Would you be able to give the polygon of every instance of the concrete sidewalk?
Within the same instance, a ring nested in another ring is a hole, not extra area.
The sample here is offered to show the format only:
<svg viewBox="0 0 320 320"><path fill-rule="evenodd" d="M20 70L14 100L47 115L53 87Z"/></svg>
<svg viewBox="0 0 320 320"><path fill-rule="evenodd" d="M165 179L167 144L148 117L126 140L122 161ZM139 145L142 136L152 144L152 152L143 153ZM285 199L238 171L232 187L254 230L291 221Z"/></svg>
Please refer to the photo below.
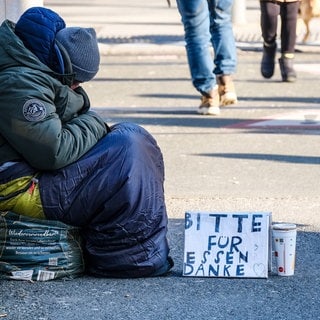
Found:
<svg viewBox="0 0 320 320"><path fill-rule="evenodd" d="M133 121L148 129L157 140L163 152L166 169L165 191L169 218L169 239L175 266L168 277L147 279L97 279L85 276L71 281L55 281L40 283L0 281L0 314L6 314L5 320L115 319L144 320L198 319L239 320L273 319L287 320L320 319L319 291L320 271L320 185L319 181L320 155L319 145L320 123L320 60L317 43L300 46L304 49L296 54L297 83L281 83L278 65L273 78L268 81L262 78L259 71L261 55L259 40L247 41L251 31L257 37L258 9L256 0L248 1L248 26L235 27L240 36L237 43L239 63L235 83L239 99L238 105L223 108L220 117L204 117L196 114L199 96L192 86L183 44L183 31L175 8L167 9L165 0L151 0L147 2L136 0L94 0L89 3L83 0L71 1L54 0L45 2L47 6L59 12L70 25L94 26L98 31L101 44L105 46L101 61L101 70L93 81L84 85L90 97L92 106L111 124L122 121ZM182 276L184 241L184 213L188 210L215 211L225 212L262 211L272 212L274 222L289 222L298 224L296 272L292 277L277 277L274 267L267 279L186 278Z"/></svg>

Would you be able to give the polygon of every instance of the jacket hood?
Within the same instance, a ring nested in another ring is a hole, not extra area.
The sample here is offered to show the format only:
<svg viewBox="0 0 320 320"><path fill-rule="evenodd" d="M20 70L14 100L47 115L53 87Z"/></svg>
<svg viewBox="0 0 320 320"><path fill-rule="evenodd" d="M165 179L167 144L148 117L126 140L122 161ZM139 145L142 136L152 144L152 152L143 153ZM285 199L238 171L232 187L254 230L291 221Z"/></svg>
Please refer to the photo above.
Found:
<svg viewBox="0 0 320 320"><path fill-rule="evenodd" d="M33 69L38 69L43 72L50 73L54 73L51 69L44 64L40 62L36 55L35 55L25 47L21 39L14 33L15 24L9 20L5 20L2 24L0 28L0 71L10 67L19 67L23 66L32 68Z"/></svg>
<svg viewBox="0 0 320 320"><path fill-rule="evenodd" d="M70 86L73 82L74 74L72 73L62 73L56 72L50 68L44 63L42 63L38 57L26 47L21 39L16 35L15 30L15 24L9 20L5 20L0 27L0 71L8 68L15 67L28 67L32 69L38 70L47 74L59 80L63 84ZM68 57L66 52L62 53L61 48L59 48L62 56L66 71L72 70L71 62L67 59Z"/></svg>
<svg viewBox="0 0 320 320"><path fill-rule="evenodd" d="M61 74L64 73L64 62L60 50L56 44L55 39L58 32L66 27L64 20L56 13L49 9L42 7L31 7L23 13L17 22L15 28L15 32L27 48L37 56L39 60L53 70Z"/></svg>

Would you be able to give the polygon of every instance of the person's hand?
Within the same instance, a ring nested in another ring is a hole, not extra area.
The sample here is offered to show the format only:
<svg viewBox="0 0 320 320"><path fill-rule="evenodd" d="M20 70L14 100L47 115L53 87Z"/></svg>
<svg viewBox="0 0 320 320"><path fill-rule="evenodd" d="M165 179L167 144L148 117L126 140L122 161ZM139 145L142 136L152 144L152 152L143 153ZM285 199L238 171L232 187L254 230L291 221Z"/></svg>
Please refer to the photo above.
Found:
<svg viewBox="0 0 320 320"><path fill-rule="evenodd" d="M80 86L79 86L75 88L74 91L79 94L82 95L84 102L82 109L77 113L81 114L86 113L90 108L90 102L89 98L84 89Z"/></svg>
<svg viewBox="0 0 320 320"><path fill-rule="evenodd" d="M73 90L74 90L78 87L80 86L80 82L73 82L73 84L69 87Z"/></svg>

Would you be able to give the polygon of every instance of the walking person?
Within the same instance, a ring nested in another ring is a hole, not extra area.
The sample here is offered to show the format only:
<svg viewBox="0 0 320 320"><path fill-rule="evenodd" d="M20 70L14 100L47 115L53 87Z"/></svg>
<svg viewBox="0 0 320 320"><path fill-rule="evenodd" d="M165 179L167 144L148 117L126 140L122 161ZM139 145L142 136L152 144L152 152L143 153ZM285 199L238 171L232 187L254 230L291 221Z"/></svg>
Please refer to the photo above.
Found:
<svg viewBox="0 0 320 320"><path fill-rule="evenodd" d="M270 78L274 75L276 52L277 54L277 40L278 18L280 14L281 24L280 32L281 50L281 57L278 59L283 83L284 82L295 82L297 77L294 67L294 59L296 40L296 33L298 13L300 4L300 1L294 0L279 0L275 1L271 0L260 0L260 7L261 11L260 20L263 42L263 52L261 64L261 73L264 78Z"/></svg>
<svg viewBox="0 0 320 320"><path fill-rule="evenodd" d="M231 19L233 0L224 0L220 1L214 0L177 0L177 4L181 17L185 33L186 48L188 61L193 85L201 95L201 103L197 112L204 115L220 115L220 106L224 106L237 103L237 97L232 77L236 70L237 60L236 48ZM214 52L213 58L209 48L211 42Z"/></svg>
<svg viewBox="0 0 320 320"><path fill-rule="evenodd" d="M101 277L143 277L165 275L172 267L174 262L170 259L167 238L167 215L164 197L164 166L162 154L154 138L143 128L132 123L120 123L109 127L99 115L91 110L89 98L81 84L91 80L99 70L100 57L96 34L94 28L66 27L63 19L53 11L39 6L27 10L15 24L7 19L0 27L0 80L1 84L0 107L0 210L41 219L58 220L66 224L79 227L84 241L85 265L88 273Z"/></svg>

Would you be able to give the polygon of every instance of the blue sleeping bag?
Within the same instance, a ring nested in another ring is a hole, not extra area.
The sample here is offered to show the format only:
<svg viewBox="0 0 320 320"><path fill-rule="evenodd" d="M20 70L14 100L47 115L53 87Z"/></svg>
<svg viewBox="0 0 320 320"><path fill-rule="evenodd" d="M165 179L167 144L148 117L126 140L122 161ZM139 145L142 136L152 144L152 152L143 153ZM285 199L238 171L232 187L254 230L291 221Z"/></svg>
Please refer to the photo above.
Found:
<svg viewBox="0 0 320 320"><path fill-rule="evenodd" d="M140 126L129 123L122 123L112 127L110 133L106 136L90 151L77 162L59 170L42 174L39 179L41 197L45 214L48 219L58 220L70 225L81 227L84 241L84 248L87 272L96 276L109 277L140 277L161 275L166 273L173 265L172 259L168 257L169 251L167 239L167 216L163 190L164 176L164 165L161 151L153 137Z"/></svg>

